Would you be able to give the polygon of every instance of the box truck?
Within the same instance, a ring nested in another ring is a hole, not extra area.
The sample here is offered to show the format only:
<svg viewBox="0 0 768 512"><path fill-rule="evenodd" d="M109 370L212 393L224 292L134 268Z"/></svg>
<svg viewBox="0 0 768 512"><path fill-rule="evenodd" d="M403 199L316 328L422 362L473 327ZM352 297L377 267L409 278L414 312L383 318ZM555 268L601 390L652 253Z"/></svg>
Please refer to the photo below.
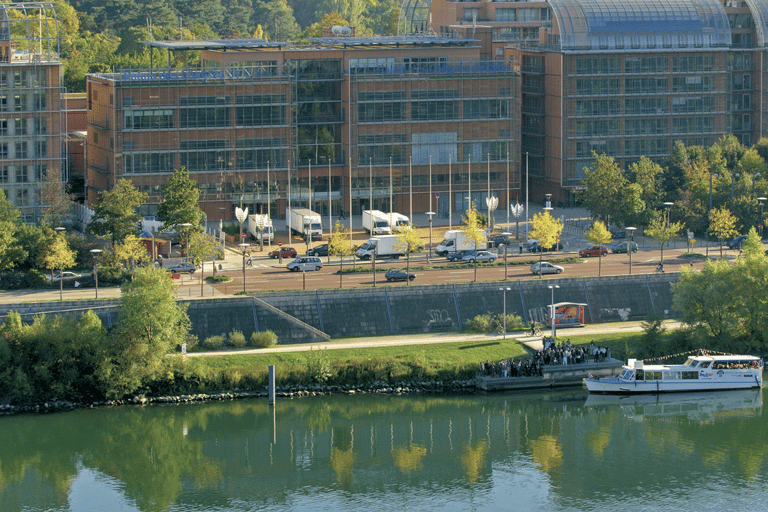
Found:
<svg viewBox="0 0 768 512"><path fill-rule="evenodd" d="M474 241L466 237L466 236L461 230L450 230L445 233L445 239L436 247L435 252L438 256L446 256L457 251L468 250L483 250L487 248L487 240L485 231L481 231L482 239L476 246Z"/></svg>
<svg viewBox="0 0 768 512"><path fill-rule="evenodd" d="M375 255L376 259L386 258L397 259L401 256L405 256L405 248L403 243L399 240L399 236L395 235L384 235L372 237L356 250L356 256L362 260L369 260Z"/></svg>
<svg viewBox="0 0 768 512"><path fill-rule="evenodd" d="M362 227L372 235L384 235L393 234L386 214L377 210L363 210L362 219Z"/></svg>
<svg viewBox="0 0 768 512"><path fill-rule="evenodd" d="M259 229L260 223L262 228L261 231L262 243L272 243L274 240L274 230L271 218L265 214L252 214L248 216L247 231L251 238L258 241L259 239Z"/></svg>
<svg viewBox="0 0 768 512"><path fill-rule="evenodd" d="M286 223L295 234L299 234L305 237L309 236L314 240L321 240L323 235L321 218L320 214L308 209L302 208L290 208L286 210Z"/></svg>

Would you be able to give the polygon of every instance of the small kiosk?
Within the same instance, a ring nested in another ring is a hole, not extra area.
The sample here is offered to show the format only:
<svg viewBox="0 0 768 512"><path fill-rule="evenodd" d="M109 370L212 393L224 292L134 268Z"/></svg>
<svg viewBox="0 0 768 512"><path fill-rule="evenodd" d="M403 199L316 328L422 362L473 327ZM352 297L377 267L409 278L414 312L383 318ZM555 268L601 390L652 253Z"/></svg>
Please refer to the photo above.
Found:
<svg viewBox="0 0 768 512"><path fill-rule="evenodd" d="M554 304L555 314L554 316L556 328L563 327L581 327L585 325L584 316L584 309L587 304L583 303L578 303L563 302ZM552 306L548 306L549 314L547 320L551 328L551 322L552 314L551 310Z"/></svg>

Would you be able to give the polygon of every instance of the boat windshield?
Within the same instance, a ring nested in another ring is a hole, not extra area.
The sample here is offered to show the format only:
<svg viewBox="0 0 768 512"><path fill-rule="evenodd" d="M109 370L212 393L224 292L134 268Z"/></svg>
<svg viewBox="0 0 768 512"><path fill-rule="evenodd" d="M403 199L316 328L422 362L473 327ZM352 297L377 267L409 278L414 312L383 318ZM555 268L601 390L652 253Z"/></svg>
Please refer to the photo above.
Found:
<svg viewBox="0 0 768 512"><path fill-rule="evenodd" d="M690 358L685 362L685 366L689 366L693 368L695 368L699 366L700 362L696 360Z"/></svg>
<svg viewBox="0 0 768 512"><path fill-rule="evenodd" d="M625 369L619 374L618 378L622 380L631 380L632 375L633 371L629 369Z"/></svg>

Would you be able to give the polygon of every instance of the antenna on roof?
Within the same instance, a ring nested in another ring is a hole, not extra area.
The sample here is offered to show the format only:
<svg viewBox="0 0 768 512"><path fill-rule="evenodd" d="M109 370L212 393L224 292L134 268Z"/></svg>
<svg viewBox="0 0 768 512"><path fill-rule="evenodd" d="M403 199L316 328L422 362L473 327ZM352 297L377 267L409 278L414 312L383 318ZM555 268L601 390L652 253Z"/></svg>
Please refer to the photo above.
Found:
<svg viewBox="0 0 768 512"><path fill-rule="evenodd" d="M149 40L155 40L153 39L152 28L152 22L150 17L147 17L147 23Z"/></svg>

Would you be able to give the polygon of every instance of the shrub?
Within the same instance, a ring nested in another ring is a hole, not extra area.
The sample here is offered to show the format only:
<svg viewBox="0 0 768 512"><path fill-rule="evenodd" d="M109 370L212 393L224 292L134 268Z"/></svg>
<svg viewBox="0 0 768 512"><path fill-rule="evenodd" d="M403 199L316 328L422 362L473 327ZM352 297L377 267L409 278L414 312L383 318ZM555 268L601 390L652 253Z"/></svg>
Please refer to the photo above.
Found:
<svg viewBox="0 0 768 512"><path fill-rule="evenodd" d="M221 348L224 343L224 336L220 335L213 335L215 336L210 336L206 338L203 342L203 347L209 350L217 350Z"/></svg>
<svg viewBox="0 0 768 512"><path fill-rule="evenodd" d="M17 271L7 271L0 274L0 288L8 290L19 289L27 288L27 283L25 273ZM51 285L47 281L43 286L47 286Z"/></svg>
<svg viewBox="0 0 768 512"><path fill-rule="evenodd" d="M250 344L259 348L267 348L272 347L278 344L278 339L276 334L271 330L267 330L265 331L253 332L250 338Z"/></svg>
<svg viewBox="0 0 768 512"><path fill-rule="evenodd" d="M246 339L243 333L237 329L233 329L228 336L228 343L232 346L236 348L241 348L246 346Z"/></svg>
<svg viewBox="0 0 768 512"><path fill-rule="evenodd" d="M36 269L32 269L27 272L25 278L25 282L27 287L32 288L42 288L50 286L50 282L47 276L42 272Z"/></svg>
<svg viewBox="0 0 768 512"><path fill-rule="evenodd" d="M465 325L467 330L471 332L486 333L500 332L503 328L504 324L502 314L493 315L489 312L483 315L478 315L472 319L468 320ZM527 327L520 316L509 312L506 316L506 326L507 332L512 331L525 329Z"/></svg>
<svg viewBox="0 0 768 512"><path fill-rule="evenodd" d="M226 275L216 274L218 275L210 275L205 277L205 280L209 282L215 283L224 282L229 282L233 280L230 276Z"/></svg>

